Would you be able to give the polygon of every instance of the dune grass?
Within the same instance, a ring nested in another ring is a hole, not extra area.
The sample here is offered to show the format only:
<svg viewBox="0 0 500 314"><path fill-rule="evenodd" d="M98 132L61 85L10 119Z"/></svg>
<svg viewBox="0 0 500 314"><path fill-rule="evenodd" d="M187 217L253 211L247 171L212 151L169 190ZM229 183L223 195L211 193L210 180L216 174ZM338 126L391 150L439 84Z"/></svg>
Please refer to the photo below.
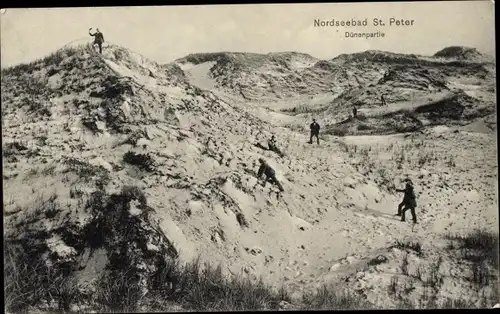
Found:
<svg viewBox="0 0 500 314"><path fill-rule="evenodd" d="M4 288L6 310L11 313L26 313L35 309L53 312L77 312L93 310L99 312L170 311L174 310L193 311L234 311L257 310L276 310L282 308L282 304L291 304L292 301L288 292L284 287L276 290L267 285L261 280L251 280L247 277L228 277L224 275L221 266L214 267L197 259L182 266L177 260L169 260L146 282L141 282L134 272L135 267L105 272L95 283L95 288L92 292L77 283L72 276L66 276L61 270L55 271L44 262L40 256L29 255L14 245L10 245L7 250L4 269L6 286ZM293 308L302 309L352 309L367 308L368 304L352 294L340 292L334 287L323 286L315 293L304 295L301 304L292 304Z"/></svg>

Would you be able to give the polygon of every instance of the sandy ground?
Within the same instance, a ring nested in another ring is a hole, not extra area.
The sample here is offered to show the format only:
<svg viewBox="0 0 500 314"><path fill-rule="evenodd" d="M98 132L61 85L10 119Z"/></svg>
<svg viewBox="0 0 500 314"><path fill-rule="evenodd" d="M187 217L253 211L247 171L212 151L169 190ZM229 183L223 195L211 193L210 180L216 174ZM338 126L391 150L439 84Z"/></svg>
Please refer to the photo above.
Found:
<svg viewBox="0 0 500 314"><path fill-rule="evenodd" d="M103 57L112 70L123 76L133 76L144 88L122 106L131 119L157 117L161 123L138 126L149 136L142 141L147 145L135 147L129 144L115 146L119 139L105 130L99 135L91 134L78 125L77 118L67 132L64 126L72 121L67 116L51 122L3 125L4 142L22 141L34 146L35 137L43 130L48 140L40 149L46 161L22 159L4 166L5 213L14 212L21 206L27 206L42 195L57 193L61 203L72 209L78 206L68 195L72 183L56 172L63 157L70 156L109 167L122 164L123 155L128 151L148 152L154 155L163 174L142 174L126 166L113 171L109 190L116 189L125 184L134 184L144 189L149 204L155 211L153 218L179 251L182 259L188 261L199 255L204 260L223 264L229 272L263 277L267 282L277 286L284 284L298 294L336 280L341 274L353 271L352 263L340 267L334 266L342 259L354 260L375 254L393 244L395 240L407 237L428 243L448 232L468 231L480 226L498 231L496 137L492 134L437 128L420 135L366 136L340 138L323 136L320 145L308 144L308 134L293 132L282 125L303 120L277 113L278 108L292 107L303 102L302 98L279 103L249 103L218 91L202 95L193 95L188 87L166 85L156 64L136 56L117 58L108 50ZM402 196L391 189L392 185L402 189L405 177L410 177L416 185L419 224L413 226L409 215L406 222L400 222L394 215ZM280 195L271 184L261 187L250 171L256 171L258 157L264 157L274 168L285 189ZM215 83L208 75L211 64L207 63L184 68L193 85L205 90L214 89ZM276 134L280 148L287 154L282 158L252 146L259 139L264 144L271 134ZM173 126L165 122L167 115L157 101L162 97L174 110L178 124ZM53 168L28 178L27 174L36 164L39 169ZM319 95L315 100L318 104L329 102L328 95ZM197 112L180 109L185 99ZM240 226L237 217L238 212L245 217L248 226ZM14 121L19 113L7 113L5 121ZM216 186L210 183L213 178L224 178L225 182ZM75 210L70 209L74 220L83 220ZM144 116L132 116L133 110L140 110ZM53 239L51 245L57 248L57 239ZM253 113L257 118L249 117L245 112ZM147 71L154 73L154 77L148 76Z"/></svg>
<svg viewBox="0 0 500 314"><path fill-rule="evenodd" d="M461 232L483 227L496 231L498 224L495 190L496 182L496 140L494 134L461 131L453 134L455 128L437 127L421 135L411 137L411 141L403 135L346 137L341 139L330 137L319 146L304 144L308 139L306 134L278 135L287 146L286 151L290 156L315 163L321 170L298 177L295 181L311 181L312 189L297 188L285 193L282 200L291 207L292 195L303 191L305 199L300 206L307 206L309 212L325 211L318 221L310 221L305 213L297 217L276 206L275 210L259 214L252 237L245 236L249 247L253 244L261 250L265 261L267 256L272 256L277 263L264 264L254 271L277 283L286 282L299 291L324 283L320 278L326 278L336 260L349 255L369 255L393 243L395 239L410 237L427 241L449 232ZM375 181L382 171L391 183L401 186L403 177L411 177L416 184L419 205L417 212L419 224L415 226L400 222L395 215L401 195L382 190ZM259 109L250 110L264 120L277 126L294 122L294 117L266 110L271 104L248 104ZM411 108L446 97L449 93L442 92L418 101L391 104L389 108L365 109L366 113L377 114ZM303 100L296 99L291 101L276 103L272 108L292 107ZM352 168L371 166L376 174L362 175ZM393 159L396 154L406 155L402 170L397 168ZM243 255L243 260L254 266L259 257ZM273 240L266 243L256 239L262 232L264 237ZM326 183L318 180L322 175L332 178ZM362 151L368 149L368 154L360 156ZM204 82L200 87L210 85Z"/></svg>
<svg viewBox="0 0 500 314"><path fill-rule="evenodd" d="M421 97L416 97L409 101L403 101L399 102L391 103L384 107L374 108L361 108L357 111L364 114L368 116L374 116L381 115L402 110L411 110L419 107L425 104L432 102L438 101L450 96L452 94L449 92L440 92L429 96Z"/></svg>

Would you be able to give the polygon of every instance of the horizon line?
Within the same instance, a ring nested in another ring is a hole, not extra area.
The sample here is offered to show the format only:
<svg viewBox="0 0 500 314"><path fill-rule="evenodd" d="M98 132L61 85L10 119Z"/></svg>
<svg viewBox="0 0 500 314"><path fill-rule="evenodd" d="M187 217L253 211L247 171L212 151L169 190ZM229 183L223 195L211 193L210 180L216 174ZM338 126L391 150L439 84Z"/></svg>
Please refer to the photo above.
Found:
<svg viewBox="0 0 500 314"><path fill-rule="evenodd" d="M496 60L495 56L485 52L480 51L478 48L472 46L454 45L448 45L437 51L431 55L426 55L411 53L406 53L377 49L369 49L348 53L341 53L333 57L326 59L319 58L309 53L295 50L287 50L263 53L259 52L228 50L215 51L193 52L187 54L181 57L176 58L168 62L160 63L152 58L148 57L142 53L133 49L129 48L124 45L115 44L112 42L105 42L109 45L115 46L126 49L130 51L138 54L160 65L166 65L174 63L182 59L192 55L233 53L244 54L253 54L265 56L270 54L289 53L295 53L308 55L319 61L329 61L344 55L350 55L372 51L404 55L413 55L421 57L433 57L436 53L445 49L453 47L472 48L484 55L491 57ZM31 63L39 61L53 53L71 47L70 45L81 39L77 39L69 42L43 56L37 58L30 61L26 61L6 66L1 65L2 70L18 66L31 64ZM87 42L82 42L75 45L78 47L87 44L91 44L92 40Z"/></svg>

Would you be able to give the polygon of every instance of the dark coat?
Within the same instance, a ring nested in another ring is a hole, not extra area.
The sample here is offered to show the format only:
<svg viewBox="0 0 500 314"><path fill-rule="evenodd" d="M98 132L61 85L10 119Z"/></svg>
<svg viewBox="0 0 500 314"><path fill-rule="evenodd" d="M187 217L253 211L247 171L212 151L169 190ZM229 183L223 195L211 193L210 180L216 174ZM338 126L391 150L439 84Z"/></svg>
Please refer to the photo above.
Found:
<svg viewBox="0 0 500 314"><path fill-rule="evenodd" d="M264 174L267 176L265 177L274 177L275 175L275 170L265 163L262 163L260 167L259 166L258 174L257 174L259 178Z"/></svg>
<svg viewBox="0 0 500 314"><path fill-rule="evenodd" d="M399 189L395 191L404 193L403 202L407 204L411 205L414 207L416 207L416 197L414 192L414 188L411 184L407 183L405 187L405 189Z"/></svg>
<svg viewBox="0 0 500 314"><path fill-rule="evenodd" d="M314 123L311 123L310 128L312 134L319 134L320 129L320 125L316 122L312 122Z"/></svg>
<svg viewBox="0 0 500 314"><path fill-rule="evenodd" d="M93 34L89 33L91 36L95 37L94 42L94 43L101 44L104 42L104 38L102 33L98 32L97 32Z"/></svg>

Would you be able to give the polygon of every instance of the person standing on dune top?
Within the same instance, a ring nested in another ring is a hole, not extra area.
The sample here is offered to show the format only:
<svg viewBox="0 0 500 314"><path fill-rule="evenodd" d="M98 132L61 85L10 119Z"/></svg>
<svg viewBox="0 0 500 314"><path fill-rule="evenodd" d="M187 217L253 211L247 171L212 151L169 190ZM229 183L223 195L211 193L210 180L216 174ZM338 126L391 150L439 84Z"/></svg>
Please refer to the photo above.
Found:
<svg viewBox="0 0 500 314"><path fill-rule="evenodd" d="M310 125L310 139L309 143L312 144L313 137L316 137L317 141L317 144L319 144L319 136L320 126L316 121L314 118L313 121Z"/></svg>
<svg viewBox="0 0 500 314"><path fill-rule="evenodd" d="M97 28L95 33L93 35L91 32L92 28L89 28L89 35L94 37L94 41L93 46L94 46L97 44L99 48L99 53L102 54L102 44L104 43L104 39L103 35L99 30L99 28Z"/></svg>

